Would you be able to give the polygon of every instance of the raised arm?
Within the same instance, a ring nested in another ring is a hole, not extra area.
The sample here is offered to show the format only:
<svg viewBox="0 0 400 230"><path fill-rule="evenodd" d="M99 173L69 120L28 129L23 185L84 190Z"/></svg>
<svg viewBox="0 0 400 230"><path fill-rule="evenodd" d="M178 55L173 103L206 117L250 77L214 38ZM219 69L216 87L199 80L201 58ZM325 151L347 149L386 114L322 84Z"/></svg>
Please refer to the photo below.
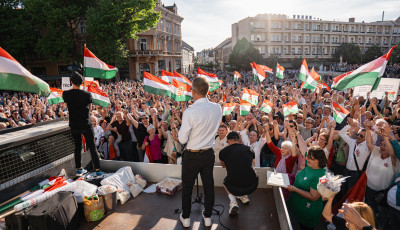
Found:
<svg viewBox="0 0 400 230"><path fill-rule="evenodd" d="M329 123L331 124L330 125L331 129L330 127L329 139L328 139L326 147L328 151L331 151L333 144L335 134L337 137L337 133L336 135L335 130L336 123L337 122L333 121Z"/></svg>
<svg viewBox="0 0 400 230"><path fill-rule="evenodd" d="M371 153L374 148L376 146L373 144L371 130L369 126L366 126L366 142L369 150Z"/></svg>
<svg viewBox="0 0 400 230"><path fill-rule="evenodd" d="M303 138L300 134L300 133L295 134L297 135L297 140L299 147L300 153L304 156L305 156L305 152L306 154L308 148L306 143Z"/></svg>

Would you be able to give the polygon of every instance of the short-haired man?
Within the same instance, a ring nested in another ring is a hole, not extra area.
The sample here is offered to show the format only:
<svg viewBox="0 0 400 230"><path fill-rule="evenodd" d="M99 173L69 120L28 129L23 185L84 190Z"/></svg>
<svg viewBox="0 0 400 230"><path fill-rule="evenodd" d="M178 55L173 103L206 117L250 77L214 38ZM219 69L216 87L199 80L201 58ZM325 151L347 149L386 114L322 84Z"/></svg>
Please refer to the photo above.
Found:
<svg viewBox="0 0 400 230"><path fill-rule="evenodd" d="M182 119L182 124L178 136L179 141L183 144L187 144L183 157L182 164L182 182L183 186L182 195L182 212L180 219L184 227L190 227L191 198L193 187L199 172L203 182L205 198L205 209L203 213L203 217L206 227L211 226L211 216L215 198L213 173L215 158L213 147L215 142L214 138L222 118L222 110L220 105L211 102L207 99L207 95L209 88L209 82L203 77L196 77L192 83L192 96L194 101L193 105L184 111Z"/></svg>
<svg viewBox="0 0 400 230"><path fill-rule="evenodd" d="M238 133L233 131L228 134L227 137L228 146L221 150L219 156L220 162L223 168L226 168L227 172L227 176L224 180L224 187L227 193L230 200L230 204L229 215L238 215L239 209L236 200L236 196L239 196L240 200L245 204L249 203L248 195L255 191L258 185L258 178L253 168L255 161L255 154L250 149L250 147L239 143L240 138Z"/></svg>
<svg viewBox="0 0 400 230"><path fill-rule="evenodd" d="M81 166L82 133L85 137L86 143L90 151L93 163L96 170L96 175L99 176L103 175L103 171L100 171L99 154L95 146L93 128L91 122L89 118L91 109L92 97L90 93L80 89L80 85L82 84L83 80L82 76L78 73L74 72L70 78L73 88L67 91L64 91L62 96L64 101L67 105L69 113L69 125L74 140L75 146L74 157L75 155L75 163L77 170L77 176L80 176L88 171L81 167Z"/></svg>

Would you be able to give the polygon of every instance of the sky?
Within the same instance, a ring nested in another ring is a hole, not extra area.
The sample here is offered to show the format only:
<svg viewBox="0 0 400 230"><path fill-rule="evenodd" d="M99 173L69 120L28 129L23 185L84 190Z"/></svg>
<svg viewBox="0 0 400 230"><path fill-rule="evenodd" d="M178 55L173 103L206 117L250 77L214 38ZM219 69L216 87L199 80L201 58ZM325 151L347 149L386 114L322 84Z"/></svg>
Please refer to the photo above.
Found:
<svg viewBox="0 0 400 230"><path fill-rule="evenodd" d="M356 22L367 22L380 21L382 18L382 12L385 12L384 20L394 20L400 16L400 0L278 0L194 0L162 0L163 5L171 5L176 4L178 8L178 14L184 18L182 22L182 39L194 48L196 52L206 49L215 47L227 38L231 36L231 25L247 17L253 17L259 14L269 13L274 14L285 14L291 18L295 15L308 15L325 20L348 21L348 18L355 17Z"/></svg>

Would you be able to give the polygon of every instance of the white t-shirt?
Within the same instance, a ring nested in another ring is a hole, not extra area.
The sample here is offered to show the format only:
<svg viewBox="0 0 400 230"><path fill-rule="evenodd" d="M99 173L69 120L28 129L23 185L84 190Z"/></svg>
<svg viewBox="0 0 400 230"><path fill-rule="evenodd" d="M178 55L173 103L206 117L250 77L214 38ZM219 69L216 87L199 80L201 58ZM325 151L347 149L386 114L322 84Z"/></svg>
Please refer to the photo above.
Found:
<svg viewBox="0 0 400 230"><path fill-rule="evenodd" d="M396 203L396 199L397 185L393 186L389 191L387 197L387 201L389 205L390 206L395 209L400 211L400 206L397 206ZM394 181L397 182L398 182L399 179L400 181L400 177L399 177Z"/></svg>
<svg viewBox="0 0 400 230"><path fill-rule="evenodd" d="M222 139L221 140L218 136L215 140L214 147L213 146L215 157L215 161L214 165L216 166L220 166L219 152L224 148L227 146L228 146L227 141L227 136L226 136Z"/></svg>

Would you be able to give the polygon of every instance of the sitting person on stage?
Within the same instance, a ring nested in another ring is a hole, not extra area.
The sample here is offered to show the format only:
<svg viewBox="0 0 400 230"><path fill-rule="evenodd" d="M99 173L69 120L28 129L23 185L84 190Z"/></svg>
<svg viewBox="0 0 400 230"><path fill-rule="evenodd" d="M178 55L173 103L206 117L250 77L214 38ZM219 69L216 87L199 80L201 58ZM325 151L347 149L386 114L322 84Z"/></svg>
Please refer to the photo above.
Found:
<svg viewBox="0 0 400 230"><path fill-rule="evenodd" d="M255 163L255 154L250 149L250 147L239 143L240 138L238 133L233 131L228 134L227 137L228 146L221 150L219 156L220 162L222 167L226 168L227 172L227 176L224 180L224 186L230 200L230 204L229 215L237 215L239 211L238 205L236 201L236 196L245 204L249 203L248 195L255 191L258 186L258 177L255 172L253 168Z"/></svg>

